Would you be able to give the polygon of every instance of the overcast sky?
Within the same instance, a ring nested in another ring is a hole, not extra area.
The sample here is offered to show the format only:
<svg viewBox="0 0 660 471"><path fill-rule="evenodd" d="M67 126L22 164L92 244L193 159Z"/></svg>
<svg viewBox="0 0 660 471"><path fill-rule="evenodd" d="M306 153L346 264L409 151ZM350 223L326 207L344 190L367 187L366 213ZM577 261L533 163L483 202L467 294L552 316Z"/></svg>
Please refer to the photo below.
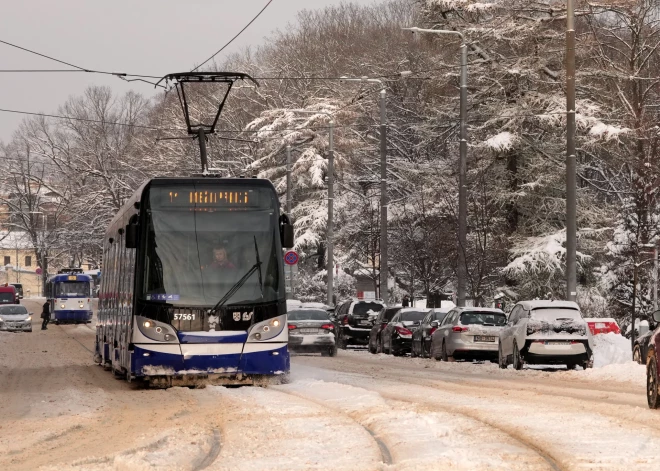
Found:
<svg viewBox="0 0 660 471"><path fill-rule="evenodd" d="M268 0L119 0L105 1L79 0L23 0L4 2L0 23L0 39L90 69L163 76L168 73L189 70L213 54L257 14ZM110 85L119 94L131 88L146 94L154 94L152 85L138 83L128 84L115 77L92 74L46 74L0 73L0 108L27 111L53 113L69 96L80 94L87 85ZM249 45L258 45L272 30L285 28L288 23L295 21L296 12L302 9L314 9L341 2L339 0L274 0L268 8L223 54L234 52ZM65 66L0 43L0 69L58 69ZM0 112L0 140L8 141L23 117ZM351 0L356 3L371 4L379 0Z"/></svg>

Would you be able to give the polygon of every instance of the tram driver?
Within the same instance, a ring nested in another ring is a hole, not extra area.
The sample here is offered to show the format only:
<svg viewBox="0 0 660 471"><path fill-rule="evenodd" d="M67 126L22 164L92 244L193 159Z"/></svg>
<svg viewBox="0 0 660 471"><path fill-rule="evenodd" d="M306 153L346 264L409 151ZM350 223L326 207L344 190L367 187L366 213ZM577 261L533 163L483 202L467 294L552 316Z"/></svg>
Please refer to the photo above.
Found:
<svg viewBox="0 0 660 471"><path fill-rule="evenodd" d="M213 249L213 262L207 267L213 271L220 271L226 269L232 270L236 268L234 264L230 261L228 257L226 245L224 243L220 243L215 245Z"/></svg>

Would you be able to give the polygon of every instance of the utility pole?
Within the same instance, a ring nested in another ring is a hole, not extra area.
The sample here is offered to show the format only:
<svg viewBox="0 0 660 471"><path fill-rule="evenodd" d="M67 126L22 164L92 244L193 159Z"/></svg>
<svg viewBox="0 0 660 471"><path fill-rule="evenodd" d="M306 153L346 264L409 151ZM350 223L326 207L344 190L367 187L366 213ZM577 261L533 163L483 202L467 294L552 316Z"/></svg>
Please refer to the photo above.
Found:
<svg viewBox="0 0 660 471"><path fill-rule="evenodd" d="M567 289L566 300L575 301L577 293L576 274L576 247L577 243L576 214L576 188L575 113L575 40L574 17L574 0L567 0L566 61L567 134L566 181L566 269Z"/></svg>
<svg viewBox="0 0 660 471"><path fill-rule="evenodd" d="M329 125L329 148L328 171L328 210L327 233L327 281L328 285L327 296L327 306L334 306L333 298L334 284L334 257L333 234L333 214L334 192L334 122L331 118Z"/></svg>
<svg viewBox="0 0 660 471"><path fill-rule="evenodd" d="M388 282L388 200L387 169L387 133L386 110L386 90L383 88L380 93L380 157L381 183L380 187L381 195L380 201L381 211L380 258L380 288L379 297L387 303L389 301Z"/></svg>
<svg viewBox="0 0 660 471"><path fill-rule="evenodd" d="M653 281L654 282L653 289L653 301L654 311L658 310L658 253L658 249L655 245L653 254L654 258Z"/></svg>
<svg viewBox="0 0 660 471"><path fill-rule="evenodd" d="M456 303L459 308L466 305L467 266L465 254L467 249L467 183L466 178L467 156L467 144L468 140L467 129L467 50L468 43L462 33L454 30L424 29L416 27L404 28L414 34L423 33L459 36L461 40L460 79L460 123L459 168L458 235L457 285L457 296Z"/></svg>
<svg viewBox="0 0 660 471"><path fill-rule="evenodd" d="M291 217L291 198L292 200L291 194L292 190L291 181L291 146L287 144L286 149L286 156L287 160L286 169L287 173L286 180L287 195L286 206L286 211L288 216Z"/></svg>

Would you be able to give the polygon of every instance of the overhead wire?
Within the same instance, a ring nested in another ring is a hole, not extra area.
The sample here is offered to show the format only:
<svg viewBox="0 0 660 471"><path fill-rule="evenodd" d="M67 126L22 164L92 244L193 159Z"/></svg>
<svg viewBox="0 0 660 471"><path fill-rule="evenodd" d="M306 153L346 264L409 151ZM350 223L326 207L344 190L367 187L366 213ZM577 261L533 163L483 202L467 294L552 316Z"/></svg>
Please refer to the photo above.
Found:
<svg viewBox="0 0 660 471"><path fill-rule="evenodd" d="M245 30L255 22L274 0L269 0L267 4L258 12L256 16L232 38L215 53L203 62L191 70L191 72L194 72L201 67L207 63L219 54L244 32Z"/></svg>

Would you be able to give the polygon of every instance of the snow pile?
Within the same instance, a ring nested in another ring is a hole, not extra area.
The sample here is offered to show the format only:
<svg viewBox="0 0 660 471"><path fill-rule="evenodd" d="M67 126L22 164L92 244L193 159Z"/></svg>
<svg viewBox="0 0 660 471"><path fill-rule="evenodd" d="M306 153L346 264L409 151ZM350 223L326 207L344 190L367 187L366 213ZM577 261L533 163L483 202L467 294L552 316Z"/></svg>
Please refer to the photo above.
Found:
<svg viewBox="0 0 660 471"><path fill-rule="evenodd" d="M614 364L623 364L632 361L632 353L630 340L619 334L608 333L606 334L598 334L593 337L594 347L594 367L599 368Z"/></svg>
<svg viewBox="0 0 660 471"><path fill-rule="evenodd" d="M485 146L495 151L502 152L510 149L514 146L517 141L517 136L509 132L502 132L486 140L484 143Z"/></svg>

